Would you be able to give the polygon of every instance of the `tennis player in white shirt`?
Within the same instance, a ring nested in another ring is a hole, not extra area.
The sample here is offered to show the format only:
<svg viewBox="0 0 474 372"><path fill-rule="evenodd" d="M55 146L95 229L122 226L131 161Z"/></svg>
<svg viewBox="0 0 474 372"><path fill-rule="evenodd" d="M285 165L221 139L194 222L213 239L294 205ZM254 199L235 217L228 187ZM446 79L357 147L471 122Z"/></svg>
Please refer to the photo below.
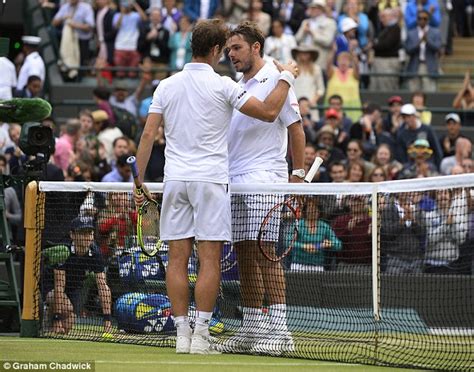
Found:
<svg viewBox="0 0 474 372"><path fill-rule="evenodd" d="M192 46L193 58L191 63L186 64L182 71L162 81L155 91L137 153L137 164L140 175L144 175L158 127L163 125L166 139L163 200L160 223L161 239L169 242L169 262L167 272L167 292L171 302L177 330L176 353L208 354L213 351L209 341L209 325L219 288L220 278L220 259L224 241L231 241L231 220L228 165L227 132L234 109L267 122L266 126L275 120L284 104L291 84L298 73L297 66L292 63L285 65L275 64L280 71L278 83L270 95L262 101L252 96L230 78L220 76L213 71L221 58L229 30L221 20L205 20L199 22L193 31ZM197 307L197 316L193 334L188 321L189 289L187 268L194 238L197 242L200 267L194 293ZM145 199L134 190L135 201L139 206Z"/></svg>
<svg viewBox="0 0 474 372"><path fill-rule="evenodd" d="M281 263L268 261L259 250L257 241L258 227L268 211L281 200L272 202L252 194L233 201L232 206L233 230L233 240L239 264L240 281L243 304L243 324L238 333L227 341L229 351L238 352L252 351L258 353L269 353L273 355L294 351L294 343L287 326L286 305L286 283ZM290 177L290 182L303 182L305 177L304 160L305 136L298 104L295 92L291 88L287 99L273 125L264 124L258 119L253 119L234 109L228 137L229 149L229 167L231 184L242 183L288 183L288 165L286 159L289 138L293 171ZM273 64L266 63L263 57L265 37L255 23L245 21L231 31L228 42L229 56L237 71L244 74L239 84L248 92L263 100L278 83L280 74ZM262 308L265 295L269 305L270 327L264 327ZM266 249L275 249L273 242L268 242Z"/></svg>

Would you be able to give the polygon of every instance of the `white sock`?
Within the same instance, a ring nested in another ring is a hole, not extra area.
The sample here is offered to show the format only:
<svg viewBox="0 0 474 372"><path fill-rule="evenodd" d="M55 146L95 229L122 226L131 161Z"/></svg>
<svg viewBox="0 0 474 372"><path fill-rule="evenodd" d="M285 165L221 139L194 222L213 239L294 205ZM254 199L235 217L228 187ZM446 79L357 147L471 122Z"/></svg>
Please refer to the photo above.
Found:
<svg viewBox="0 0 474 372"><path fill-rule="evenodd" d="M263 312L262 312L261 308L249 307L244 307L242 308L243 316L243 320L242 327L244 332L250 333L254 333L257 328L260 324L262 320L263 316Z"/></svg>
<svg viewBox="0 0 474 372"><path fill-rule="evenodd" d="M286 304L275 304L269 306L270 320L272 326L274 330L279 331L287 332L288 331L287 322L287 308Z"/></svg>
<svg viewBox="0 0 474 372"><path fill-rule="evenodd" d="M197 310L196 313L196 321L195 325L194 334L200 334L198 335L208 336L209 334L209 323L212 317L212 312L205 312Z"/></svg>
<svg viewBox="0 0 474 372"><path fill-rule="evenodd" d="M174 322L177 330L177 336L185 336L190 337L191 333L191 328L189 322L189 320L187 316L179 316L174 318Z"/></svg>

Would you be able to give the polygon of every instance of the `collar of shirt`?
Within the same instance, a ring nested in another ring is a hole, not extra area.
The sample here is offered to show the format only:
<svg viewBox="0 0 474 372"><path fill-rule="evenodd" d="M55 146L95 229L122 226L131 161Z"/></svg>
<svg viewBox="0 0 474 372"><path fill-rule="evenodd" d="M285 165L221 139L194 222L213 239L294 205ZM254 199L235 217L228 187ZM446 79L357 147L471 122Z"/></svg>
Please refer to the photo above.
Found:
<svg viewBox="0 0 474 372"><path fill-rule="evenodd" d="M214 71L213 69L209 64L205 63L191 62L186 64L185 65L183 69L184 70L203 70L215 72Z"/></svg>
<svg viewBox="0 0 474 372"><path fill-rule="evenodd" d="M248 85L253 84L256 82L260 82L262 83L268 80L268 74L269 68L271 68L268 63L265 63L262 67L253 77L246 81L245 81L243 76L239 82L240 86L250 86Z"/></svg>

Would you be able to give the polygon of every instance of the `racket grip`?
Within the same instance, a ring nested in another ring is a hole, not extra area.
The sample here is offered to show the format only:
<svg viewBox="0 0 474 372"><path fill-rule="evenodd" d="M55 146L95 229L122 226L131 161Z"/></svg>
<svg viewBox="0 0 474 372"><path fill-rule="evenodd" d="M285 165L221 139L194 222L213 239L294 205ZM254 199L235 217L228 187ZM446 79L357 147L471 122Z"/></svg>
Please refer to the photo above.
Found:
<svg viewBox="0 0 474 372"><path fill-rule="evenodd" d="M139 174L138 169L136 163L136 157L134 156L129 156L127 159L127 164L130 166L134 180L135 186L136 184L137 189L140 189L141 187L141 183L139 179Z"/></svg>
<svg viewBox="0 0 474 372"><path fill-rule="evenodd" d="M313 164L307 174L304 181L307 183L311 183L319 168L323 162L323 159L320 157L316 157L316 158L313 163Z"/></svg>

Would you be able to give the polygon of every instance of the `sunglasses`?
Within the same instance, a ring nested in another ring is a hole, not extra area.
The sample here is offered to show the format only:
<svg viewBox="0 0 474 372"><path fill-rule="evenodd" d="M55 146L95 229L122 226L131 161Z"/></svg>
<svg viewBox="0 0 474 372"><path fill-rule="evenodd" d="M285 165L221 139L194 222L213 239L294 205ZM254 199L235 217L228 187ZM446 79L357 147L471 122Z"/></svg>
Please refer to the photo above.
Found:
<svg viewBox="0 0 474 372"><path fill-rule="evenodd" d="M377 176L382 177L385 175L382 173L373 173L373 176Z"/></svg>
<svg viewBox="0 0 474 372"><path fill-rule="evenodd" d="M420 22L420 20L424 20L427 21L428 19L428 17L419 17L417 18Z"/></svg>

